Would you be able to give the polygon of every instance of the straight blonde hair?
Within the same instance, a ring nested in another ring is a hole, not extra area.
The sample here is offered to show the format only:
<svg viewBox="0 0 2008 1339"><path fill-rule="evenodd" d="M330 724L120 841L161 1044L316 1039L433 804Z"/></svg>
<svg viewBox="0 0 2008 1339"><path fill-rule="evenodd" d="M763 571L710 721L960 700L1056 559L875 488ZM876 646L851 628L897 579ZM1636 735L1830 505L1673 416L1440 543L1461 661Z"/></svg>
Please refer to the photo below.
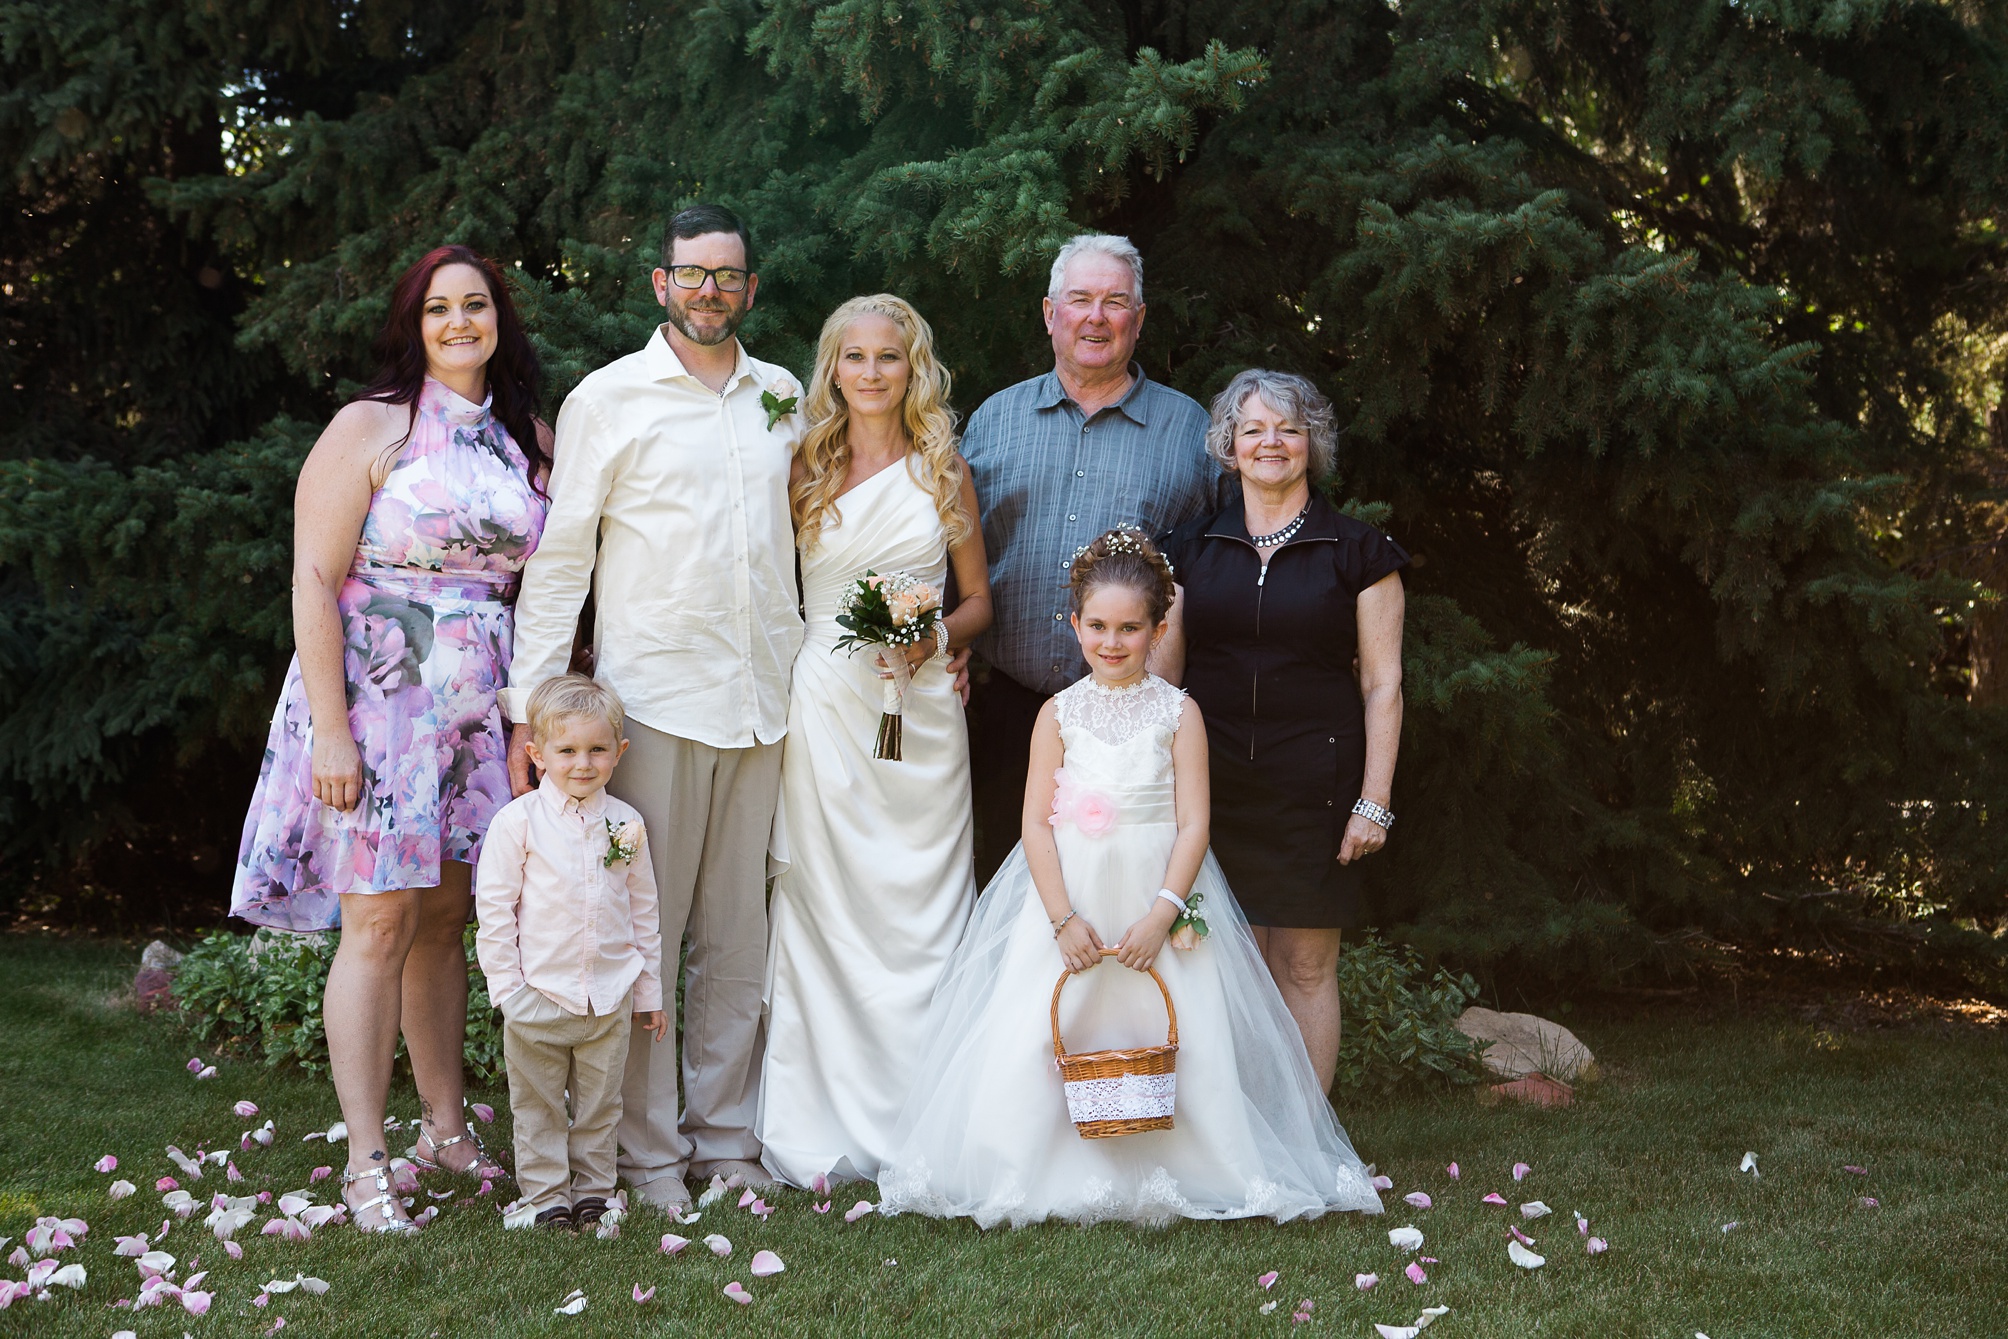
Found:
<svg viewBox="0 0 2008 1339"><path fill-rule="evenodd" d="M852 298L830 314L819 335L815 367L805 393L808 427L799 452L805 471L790 488L790 502L801 550L813 550L825 527L842 522L838 504L853 457L848 437L849 408L836 382L835 371L848 327L861 316L875 314L888 318L901 333L911 370L901 417L912 446L905 464L917 482L932 496L949 548L954 548L974 533L974 523L961 506L963 471L957 452L956 417L949 403L952 376L936 354L932 329L912 305L897 296L883 293Z"/></svg>

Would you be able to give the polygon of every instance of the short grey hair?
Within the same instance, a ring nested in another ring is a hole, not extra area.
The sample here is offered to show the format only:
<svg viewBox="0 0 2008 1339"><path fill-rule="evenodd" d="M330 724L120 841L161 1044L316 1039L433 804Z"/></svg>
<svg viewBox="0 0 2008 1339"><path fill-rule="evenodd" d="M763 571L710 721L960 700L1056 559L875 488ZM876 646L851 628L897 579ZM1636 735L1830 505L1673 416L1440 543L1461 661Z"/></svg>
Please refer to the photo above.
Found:
<svg viewBox="0 0 2008 1339"><path fill-rule="evenodd" d="M1309 440L1309 473L1312 483L1322 483L1332 475L1336 464L1336 431L1332 404L1307 377L1254 367L1239 372L1211 402L1211 422L1206 437L1207 450L1226 471L1236 472L1235 438L1242 418L1241 408L1250 395L1257 395L1273 410L1304 428Z"/></svg>
<svg viewBox="0 0 2008 1339"><path fill-rule="evenodd" d="M1126 264L1133 274L1132 300L1141 306L1143 300L1143 262L1140 252L1127 237L1107 234L1081 234L1073 237L1064 244L1054 259L1049 278L1048 298L1056 301L1063 295L1066 269L1073 260L1085 255L1100 255L1110 257Z"/></svg>

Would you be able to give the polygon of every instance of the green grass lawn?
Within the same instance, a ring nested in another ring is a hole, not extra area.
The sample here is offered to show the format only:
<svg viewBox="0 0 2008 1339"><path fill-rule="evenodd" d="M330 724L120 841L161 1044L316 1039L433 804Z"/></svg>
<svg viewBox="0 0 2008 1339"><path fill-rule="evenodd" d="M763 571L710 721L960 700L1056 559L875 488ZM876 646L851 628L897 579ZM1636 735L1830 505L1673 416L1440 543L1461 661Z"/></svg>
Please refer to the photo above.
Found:
<svg viewBox="0 0 2008 1339"><path fill-rule="evenodd" d="M1980 1027L1830 1034L1784 1016L1572 1018L1607 1071L1571 1111L1480 1107L1467 1090L1341 1101L1341 1115L1362 1154L1395 1179L1386 1214L1295 1224L1187 1224L1163 1231L1055 1226L984 1234L965 1224L814 1215L808 1196L788 1194L765 1223L730 1205L715 1206L687 1236L720 1231L735 1243L731 1259L657 1252L666 1219L642 1211L615 1242L503 1231L489 1200L447 1209L416 1241L393 1241L329 1227L304 1244L239 1232L245 1258L233 1263L195 1219L176 1223L162 1247L209 1270L216 1301L209 1315L107 1309L138 1286L134 1262L113 1256L113 1235L156 1230L163 1216L153 1179L173 1171L163 1147L237 1146L236 1099L252 1098L279 1126L274 1147L235 1155L247 1188L287 1191L336 1154L299 1136L338 1118L326 1082L226 1060L217 1079L197 1083L184 1067L194 1048L172 1020L137 1018L116 1003L137 955L115 946L0 938L0 1235L20 1239L39 1213L87 1218L87 1288L0 1311L0 1336L250 1336L284 1316L286 1336L341 1335L1282 1335L1373 1335L1372 1322L1409 1323L1425 1305L1449 1306L1430 1339L1513 1336L1982 1336L2008 1332L2008 1037ZM1528 1274L1507 1261L1507 1210L1480 1204L1486 1191L1551 1204L1556 1216L1526 1224L1549 1263ZM1429 1282L1411 1285L1386 1231L1410 1223L1426 1233ZM303 1271L331 1282L328 1294L251 1303L262 1281ZM114 1204L92 1162L109 1151L140 1193ZM755 1281L745 1265L764 1246L785 1258L786 1274ZM1612 1249L1590 1258L1568 1214L1580 1209ZM589 1295L583 1316L552 1314L574 1287ZM720 1295L728 1280L744 1282L757 1300L741 1308ZM1737 1172L1746 1149L1760 1153L1761 1178ZM1419 1188L1437 1207L1413 1211L1399 1197ZM1361 1294L1352 1279L1371 1270L1384 1282ZM224 1184L218 1171L191 1188L203 1196ZM634 1284L658 1288L646 1306L630 1300ZM1290 1320L1303 1298L1316 1303L1309 1323ZM1516 1187L1508 1168L1523 1159L1534 1171ZM1269 1294L1255 1280L1272 1268L1282 1276ZM407 1084L392 1111L416 1112Z"/></svg>

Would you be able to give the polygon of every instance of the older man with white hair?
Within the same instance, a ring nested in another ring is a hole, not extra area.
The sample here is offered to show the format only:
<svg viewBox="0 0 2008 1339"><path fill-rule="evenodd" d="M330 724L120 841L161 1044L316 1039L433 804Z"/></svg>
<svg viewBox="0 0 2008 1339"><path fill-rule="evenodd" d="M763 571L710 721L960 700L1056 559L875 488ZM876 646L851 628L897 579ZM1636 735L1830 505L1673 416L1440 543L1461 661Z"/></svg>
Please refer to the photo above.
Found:
<svg viewBox="0 0 2008 1339"><path fill-rule="evenodd" d="M1066 242L1053 263L1043 314L1054 352L1053 370L992 395L971 417L961 444L980 499L996 616L990 630L977 640L969 714L978 882L985 885L1019 838L1031 730L1044 700L1087 671L1067 618L1069 568L1079 548L1114 526L1130 524L1153 536L1220 507L1226 477L1205 450L1208 413L1190 397L1149 379L1133 357L1145 317L1142 256L1126 237L1085 233Z"/></svg>

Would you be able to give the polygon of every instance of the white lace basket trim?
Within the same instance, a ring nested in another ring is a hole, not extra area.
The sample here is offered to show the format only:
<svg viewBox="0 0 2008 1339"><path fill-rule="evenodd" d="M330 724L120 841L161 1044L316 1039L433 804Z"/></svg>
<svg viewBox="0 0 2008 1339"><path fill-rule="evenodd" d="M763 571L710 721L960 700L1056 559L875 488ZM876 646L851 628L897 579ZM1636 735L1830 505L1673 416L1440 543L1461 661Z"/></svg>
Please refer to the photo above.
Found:
<svg viewBox="0 0 2008 1339"><path fill-rule="evenodd" d="M1127 1074L1115 1077L1067 1081L1065 1087L1070 1117L1074 1122L1153 1119L1173 1116L1176 1074L1147 1075Z"/></svg>

